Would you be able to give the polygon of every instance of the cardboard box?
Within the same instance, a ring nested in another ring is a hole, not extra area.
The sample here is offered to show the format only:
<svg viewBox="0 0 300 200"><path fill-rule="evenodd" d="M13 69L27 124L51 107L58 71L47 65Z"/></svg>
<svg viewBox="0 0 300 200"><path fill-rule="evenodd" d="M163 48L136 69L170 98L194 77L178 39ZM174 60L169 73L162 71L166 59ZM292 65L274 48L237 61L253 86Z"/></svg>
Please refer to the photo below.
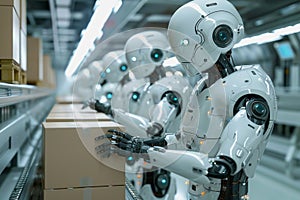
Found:
<svg viewBox="0 0 300 200"><path fill-rule="evenodd" d="M47 116L46 121L47 122L70 122L87 121L111 121L111 117L110 119L106 114L102 113L83 113L75 112L73 113L51 113Z"/></svg>
<svg viewBox="0 0 300 200"><path fill-rule="evenodd" d="M81 109L83 105L84 104L55 104L50 112L51 113L72 113L76 112L85 113L96 113L96 111L91 109L91 108L88 107L84 109Z"/></svg>
<svg viewBox="0 0 300 200"><path fill-rule="evenodd" d="M56 99L56 100L58 104L76 104L83 103L84 100L81 98L76 96L70 95L72 96L58 96Z"/></svg>
<svg viewBox="0 0 300 200"><path fill-rule="evenodd" d="M1 46L0 51L0 59L11 59L15 60L19 65L20 63L20 22L19 18L16 13L14 7L10 6L0 6L0 25L1 29L0 46Z"/></svg>
<svg viewBox="0 0 300 200"><path fill-rule="evenodd" d="M39 82L43 80L43 55L42 42L40 38L28 37L27 38L27 82L30 84L35 84L35 85Z"/></svg>
<svg viewBox="0 0 300 200"><path fill-rule="evenodd" d="M43 156L44 162L44 189L59 189L66 188L87 187L114 186L125 185L125 173L124 175L125 162L124 158L116 155L112 155L108 158L104 158L95 151L95 147L106 141L96 141L95 138L106 133L110 129L122 130L125 128L114 122L83 122L79 123L71 122L44 122L43 125L44 152Z"/></svg>
<svg viewBox="0 0 300 200"><path fill-rule="evenodd" d="M20 18L21 4L21 0L1 0L0 2L0 6L9 6L14 8L18 17L19 18Z"/></svg>
<svg viewBox="0 0 300 200"><path fill-rule="evenodd" d="M20 33L20 66L23 71L26 71L27 69L27 36L25 32L21 30Z"/></svg>
<svg viewBox="0 0 300 200"><path fill-rule="evenodd" d="M53 67L52 69L52 64L51 57L48 55L44 55L43 58L43 81L38 85L41 86L42 86L50 88L55 88L56 86L56 77Z"/></svg>
<svg viewBox="0 0 300 200"><path fill-rule="evenodd" d="M114 186L112 187L94 187L82 188L70 189L50 190L44 190L44 200L125 200L125 186Z"/></svg>

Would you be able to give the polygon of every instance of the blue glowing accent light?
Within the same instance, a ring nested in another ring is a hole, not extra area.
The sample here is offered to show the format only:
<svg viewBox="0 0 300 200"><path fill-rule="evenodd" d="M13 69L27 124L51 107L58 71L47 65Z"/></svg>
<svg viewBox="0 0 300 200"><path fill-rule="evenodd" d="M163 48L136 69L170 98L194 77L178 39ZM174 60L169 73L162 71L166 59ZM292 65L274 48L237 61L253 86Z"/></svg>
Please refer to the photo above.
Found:
<svg viewBox="0 0 300 200"><path fill-rule="evenodd" d="M120 68L120 70L124 72L125 71L127 70L127 66L126 65L122 65Z"/></svg>
<svg viewBox="0 0 300 200"><path fill-rule="evenodd" d="M131 97L133 101L137 101L139 99L140 95L138 92L134 92L132 95L132 97Z"/></svg>
<svg viewBox="0 0 300 200"><path fill-rule="evenodd" d="M106 73L110 73L111 71L110 67L109 69L108 67L106 70Z"/></svg>
<svg viewBox="0 0 300 200"><path fill-rule="evenodd" d="M131 157L130 155L127 159L128 161L132 161L133 159L132 155Z"/></svg>
<svg viewBox="0 0 300 200"><path fill-rule="evenodd" d="M174 101L178 101L178 98L176 97L173 98Z"/></svg>
<svg viewBox="0 0 300 200"><path fill-rule="evenodd" d="M106 94L107 99L111 99L113 95L113 94L109 92L109 93Z"/></svg>
<svg viewBox="0 0 300 200"><path fill-rule="evenodd" d="M159 56L157 53L153 56L156 58L160 57Z"/></svg>
<svg viewBox="0 0 300 200"><path fill-rule="evenodd" d="M135 101L138 97L135 93L132 98L133 98Z"/></svg>
<svg viewBox="0 0 300 200"><path fill-rule="evenodd" d="M162 184L166 184L167 182L167 180L166 179L162 179L161 182Z"/></svg>

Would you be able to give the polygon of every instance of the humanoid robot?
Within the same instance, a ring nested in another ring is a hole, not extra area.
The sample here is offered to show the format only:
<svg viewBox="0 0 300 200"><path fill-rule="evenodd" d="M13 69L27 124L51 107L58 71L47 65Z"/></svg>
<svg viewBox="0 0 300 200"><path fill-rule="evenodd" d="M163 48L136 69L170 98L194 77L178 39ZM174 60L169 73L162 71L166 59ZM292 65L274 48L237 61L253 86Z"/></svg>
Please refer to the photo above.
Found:
<svg viewBox="0 0 300 200"><path fill-rule="evenodd" d="M127 81L126 76L128 72L128 67L125 56L123 50L117 50L109 52L105 55L102 60L102 65L106 69L100 73L100 78L97 72L98 78L98 82L95 86L94 91L94 96L84 103L82 109L83 109L89 106L94 110L101 109L105 109L105 107L109 107L111 104L111 100L114 94L115 89L121 80ZM95 76L95 74L92 75Z"/></svg>
<svg viewBox="0 0 300 200"><path fill-rule="evenodd" d="M277 111L277 103L274 89L271 79L259 66L243 67L237 70L230 62L231 48L243 38L244 28L242 20L238 12L231 3L226 0L194 0L180 7L171 18L168 29L168 37L172 48L178 59L192 73L198 72L203 73L203 77L194 88L190 102L187 108L178 134L169 135L174 137L185 146L186 150L171 150L165 147L176 140L167 137L163 137L154 139L134 137L127 133L110 130L106 136L103 144L97 146L95 150L100 152L113 151L117 153L130 154L134 153L153 165L178 174L189 179L188 199L219 199L234 200L249 199L248 192L248 179L253 177L257 166L264 151L272 130Z"/></svg>
<svg viewBox="0 0 300 200"><path fill-rule="evenodd" d="M146 31L134 35L127 40L125 47L125 54L128 65L129 72L128 76L132 77L130 81L118 85L114 92L114 96L110 105L103 105L99 106L97 111L112 115L113 119L118 123L126 125L127 129L135 132L139 136L143 137L159 135L168 130L169 123L180 118L186 106L191 89L189 83L186 78L182 76L175 75L175 70L172 75L166 76L167 72L162 65L163 61L171 54L169 50L169 43L165 35L157 31ZM172 72L172 68L168 68L168 72ZM115 71L112 67L108 69ZM174 122L172 128L176 126Z"/></svg>
<svg viewBox="0 0 300 200"><path fill-rule="evenodd" d="M112 100L111 108L107 110L98 110L111 115L115 121L125 126L127 131L136 136L153 138L162 136L166 132L178 131L181 120L192 90L189 82L184 76L176 75L180 67L163 67L162 62L171 55L170 50L169 43L166 36L159 32L155 31L146 31L134 35L128 40L125 46L126 57L131 75L135 79L115 90L115 94ZM173 199L176 192L176 182L169 172L165 170L156 168L154 169L152 165L145 166L143 160L137 159L135 163L135 156L128 156L129 161L127 164L127 171L135 172L129 177L130 173L127 173L127 178L131 179L135 184L143 199ZM139 188L136 183L139 181L135 180L136 171L141 172L141 184ZM140 80L148 80L132 91L133 86ZM120 103L126 105L127 109L120 107Z"/></svg>

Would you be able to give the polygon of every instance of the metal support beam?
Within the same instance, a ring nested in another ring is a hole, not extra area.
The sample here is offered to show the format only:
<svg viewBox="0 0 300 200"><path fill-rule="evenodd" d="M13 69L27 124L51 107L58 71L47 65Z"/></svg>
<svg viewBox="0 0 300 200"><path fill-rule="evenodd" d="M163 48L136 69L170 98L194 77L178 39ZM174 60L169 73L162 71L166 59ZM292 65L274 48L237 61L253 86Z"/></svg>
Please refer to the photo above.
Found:
<svg viewBox="0 0 300 200"><path fill-rule="evenodd" d="M49 3L51 15L52 26L53 36L54 47L55 55L59 50L59 46L58 31L56 11L55 7L54 0L49 0Z"/></svg>

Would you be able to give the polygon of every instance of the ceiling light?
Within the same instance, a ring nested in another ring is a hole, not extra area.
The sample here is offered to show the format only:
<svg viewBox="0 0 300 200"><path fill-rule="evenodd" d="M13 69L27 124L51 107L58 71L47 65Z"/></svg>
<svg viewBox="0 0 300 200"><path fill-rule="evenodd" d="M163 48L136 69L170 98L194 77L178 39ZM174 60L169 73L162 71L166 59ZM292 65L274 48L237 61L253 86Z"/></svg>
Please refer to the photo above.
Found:
<svg viewBox="0 0 300 200"><path fill-rule="evenodd" d="M82 37L68 64L65 74L67 77L71 77L73 74L75 72L90 50L94 48L94 41L101 38L103 34L102 29L112 12L116 5L118 5L119 1L120 0L97 0L94 7L94 12L86 29L84 32Z"/></svg>
<svg viewBox="0 0 300 200"><path fill-rule="evenodd" d="M262 44L275 41L282 39L283 36L288 35L295 33L300 32L300 23L295 25L277 29L272 31L273 32L264 33L260 35L255 36L242 39L239 43L234 46L234 48L237 48L253 44Z"/></svg>
<svg viewBox="0 0 300 200"><path fill-rule="evenodd" d="M293 26L289 26L284 28L277 29L273 31L274 33L282 35L287 35L295 33L300 32L300 23Z"/></svg>

